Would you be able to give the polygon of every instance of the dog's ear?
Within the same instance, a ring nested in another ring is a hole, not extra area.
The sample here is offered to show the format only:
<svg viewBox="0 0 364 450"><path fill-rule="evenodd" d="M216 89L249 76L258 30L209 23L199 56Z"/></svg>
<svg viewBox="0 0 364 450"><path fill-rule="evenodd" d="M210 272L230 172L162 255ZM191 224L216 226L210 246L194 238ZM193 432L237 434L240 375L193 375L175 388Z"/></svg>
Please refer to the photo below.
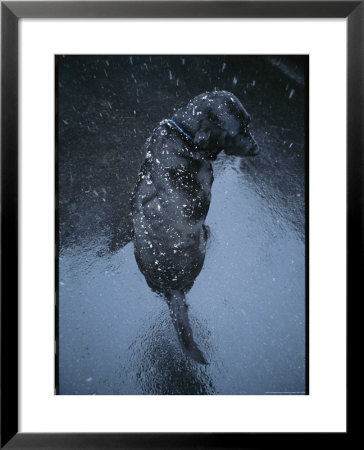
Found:
<svg viewBox="0 0 364 450"><path fill-rule="evenodd" d="M207 117L206 126L212 127L213 128L220 127L220 120L215 111L215 110L210 108L210 109L207 110L206 115Z"/></svg>

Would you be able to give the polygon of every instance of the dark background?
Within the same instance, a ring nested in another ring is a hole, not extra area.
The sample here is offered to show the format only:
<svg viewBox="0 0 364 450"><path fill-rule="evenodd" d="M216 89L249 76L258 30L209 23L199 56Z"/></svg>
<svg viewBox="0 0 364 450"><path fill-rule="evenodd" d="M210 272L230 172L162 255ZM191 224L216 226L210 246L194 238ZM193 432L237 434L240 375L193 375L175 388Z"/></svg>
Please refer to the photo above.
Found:
<svg viewBox="0 0 364 450"><path fill-rule="evenodd" d="M57 56L57 80L58 270L59 283L58 306L59 394L221 394L304 393L306 388L305 293L305 195L308 163L305 151L308 100L306 80L308 57L302 56L78 56ZM204 268L187 298L191 306L193 328L210 363L206 368L184 358L168 316L168 308L147 286L134 261L129 213L129 201L144 154L144 142L157 124L201 92L215 89L231 91L240 99L252 117L251 130L261 149L259 157L248 159L232 158L222 154L214 164L215 179L211 207L207 220L213 232Z"/></svg>

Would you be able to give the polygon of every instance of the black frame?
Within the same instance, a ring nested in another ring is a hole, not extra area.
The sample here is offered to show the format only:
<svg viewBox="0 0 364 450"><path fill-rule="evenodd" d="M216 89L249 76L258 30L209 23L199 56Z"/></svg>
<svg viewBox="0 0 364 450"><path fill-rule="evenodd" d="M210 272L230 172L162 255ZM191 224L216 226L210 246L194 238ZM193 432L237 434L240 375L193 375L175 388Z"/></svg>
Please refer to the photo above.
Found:
<svg viewBox="0 0 364 450"><path fill-rule="evenodd" d="M18 433L18 176L18 19L23 18L230 18L347 18L347 75L347 235L347 301L362 298L361 276L364 271L363 257L364 185L362 181L364 136L364 1L257 1L168 1L102 1L84 2L10 1L1 2L1 307L1 437L0 448L18 449L33 448L49 448L56 449L83 448L87 449L110 448L130 449L153 448L199 449L206 448L249 448L265 446L272 447L272 442L291 447L296 439L300 439L299 443L306 444L313 438L317 444L327 442L328 435L323 433L286 434L276 433L67 433ZM337 443L349 438L347 433L332 433Z"/></svg>

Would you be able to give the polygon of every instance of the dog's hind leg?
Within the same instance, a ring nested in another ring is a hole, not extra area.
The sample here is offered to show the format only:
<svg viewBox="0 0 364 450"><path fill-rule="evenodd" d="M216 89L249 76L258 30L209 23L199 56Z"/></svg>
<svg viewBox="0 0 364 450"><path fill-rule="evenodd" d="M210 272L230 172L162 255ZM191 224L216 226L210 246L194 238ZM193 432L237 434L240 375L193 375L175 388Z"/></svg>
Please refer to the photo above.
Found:
<svg viewBox="0 0 364 450"><path fill-rule="evenodd" d="M204 236L206 241L210 238L211 234L211 230L209 226L205 224L203 226L204 232Z"/></svg>
<svg viewBox="0 0 364 450"><path fill-rule="evenodd" d="M198 363L203 364L207 364L207 363L202 353L194 340L188 316L188 306L186 303L184 293L177 290L171 290L167 299L173 323L177 332L178 338L185 353Z"/></svg>

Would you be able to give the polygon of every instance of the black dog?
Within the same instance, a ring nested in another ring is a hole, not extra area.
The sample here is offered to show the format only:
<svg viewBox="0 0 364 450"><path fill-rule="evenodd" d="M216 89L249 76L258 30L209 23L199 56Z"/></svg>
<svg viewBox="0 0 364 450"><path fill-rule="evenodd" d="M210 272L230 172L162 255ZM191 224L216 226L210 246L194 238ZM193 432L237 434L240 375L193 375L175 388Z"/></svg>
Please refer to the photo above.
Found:
<svg viewBox="0 0 364 450"><path fill-rule="evenodd" d="M146 147L147 151L132 198L132 218L134 230L135 257L139 267L151 289L163 295L167 300L173 322L183 349L191 358L200 363L205 364L205 359L194 340L189 322L185 295L192 286L203 265L208 233L204 222L209 208L213 178L211 161L223 150L229 155L250 156L258 153L258 147L248 128L250 117L240 101L231 93L224 91L217 91L199 95L190 101L187 106L180 109L173 115L173 119L162 121L147 140Z"/></svg>

